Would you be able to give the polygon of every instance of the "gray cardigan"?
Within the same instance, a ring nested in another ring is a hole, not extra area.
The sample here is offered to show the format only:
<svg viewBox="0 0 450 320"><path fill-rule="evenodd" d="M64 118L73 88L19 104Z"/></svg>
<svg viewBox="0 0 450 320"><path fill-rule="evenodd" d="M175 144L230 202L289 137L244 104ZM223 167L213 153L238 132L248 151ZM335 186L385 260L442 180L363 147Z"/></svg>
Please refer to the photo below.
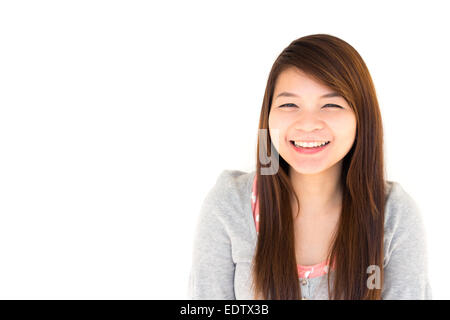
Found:
<svg viewBox="0 0 450 320"><path fill-rule="evenodd" d="M236 170L224 170L219 176L214 186L205 197L197 222L193 246L191 270L189 276L188 299L254 299L250 290L251 278L251 263L256 246L257 236L251 208L251 190L255 171L249 173ZM385 211L384 254L384 282L381 299L431 299L431 289L428 277L428 265L426 235L421 214L415 202L398 182L387 181L387 199ZM326 275L300 281L304 299L328 299ZM329 275L333 280L333 271Z"/></svg>

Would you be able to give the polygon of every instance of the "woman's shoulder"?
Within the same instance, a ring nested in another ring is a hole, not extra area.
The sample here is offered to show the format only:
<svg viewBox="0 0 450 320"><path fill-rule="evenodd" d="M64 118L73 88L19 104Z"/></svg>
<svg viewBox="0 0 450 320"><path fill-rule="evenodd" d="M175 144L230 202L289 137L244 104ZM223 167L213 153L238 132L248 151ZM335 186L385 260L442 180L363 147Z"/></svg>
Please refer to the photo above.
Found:
<svg viewBox="0 0 450 320"><path fill-rule="evenodd" d="M422 213L418 204L408 191L397 181L387 181L387 193L385 209L385 223L384 234L385 256L385 263L387 263L392 252L396 248L408 246L408 243L416 243L411 241L413 238L421 242L425 242L426 235Z"/></svg>
<svg viewBox="0 0 450 320"><path fill-rule="evenodd" d="M220 207L222 214L229 214L236 211L236 209L245 209L249 204L251 200L251 189L256 170L248 172L239 170L226 169L221 171L221 172L217 177L214 185L206 196L205 203L216 207Z"/></svg>
<svg viewBox="0 0 450 320"><path fill-rule="evenodd" d="M232 169L224 169L220 174L218 178L218 180L227 180L233 182L231 183L240 184L244 184L246 183L253 178L254 178L256 172L255 170L247 172L247 171L236 170Z"/></svg>
<svg viewBox="0 0 450 320"><path fill-rule="evenodd" d="M227 196L243 194L247 194L247 191L251 192L251 188L253 180L255 176L255 171L248 172L239 170L225 169L219 174L214 187L215 191L222 197Z"/></svg>
<svg viewBox="0 0 450 320"><path fill-rule="evenodd" d="M387 180L386 183L386 197L385 212L386 222L389 226L389 222L393 222L399 220L412 220L416 219L420 217L420 212L419 207L415 199L411 195L399 182L395 181Z"/></svg>
<svg viewBox="0 0 450 320"><path fill-rule="evenodd" d="M214 230L221 233L224 229L231 239L237 234L248 234L249 220L251 216L251 194L252 182L255 172L247 172L239 170L223 170L217 177L214 185L209 191L204 199L199 216L199 225L198 229L200 234L203 232L208 234Z"/></svg>

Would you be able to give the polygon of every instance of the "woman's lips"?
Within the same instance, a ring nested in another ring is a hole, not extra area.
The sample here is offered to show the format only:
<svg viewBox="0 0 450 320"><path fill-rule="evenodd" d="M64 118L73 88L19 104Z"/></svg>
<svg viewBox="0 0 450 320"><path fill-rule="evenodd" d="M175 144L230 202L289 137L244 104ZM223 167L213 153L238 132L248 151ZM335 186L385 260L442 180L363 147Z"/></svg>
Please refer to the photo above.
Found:
<svg viewBox="0 0 450 320"><path fill-rule="evenodd" d="M299 147L295 146L294 141L290 141L290 144L296 152L303 154L314 154L318 153L326 148L330 145L331 141L324 145L325 146L315 147Z"/></svg>

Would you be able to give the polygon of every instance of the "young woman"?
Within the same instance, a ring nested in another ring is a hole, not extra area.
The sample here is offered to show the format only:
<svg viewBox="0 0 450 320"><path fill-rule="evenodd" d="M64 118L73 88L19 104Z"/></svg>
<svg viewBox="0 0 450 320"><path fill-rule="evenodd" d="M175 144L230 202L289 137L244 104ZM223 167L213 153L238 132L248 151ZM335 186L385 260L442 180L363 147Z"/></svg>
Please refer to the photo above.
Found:
<svg viewBox="0 0 450 320"><path fill-rule="evenodd" d="M398 182L385 180L382 121L373 83L364 61L353 47L339 38L324 33L302 37L292 42L277 58L270 72L262 105L258 134L268 132L266 143L258 142L256 170L249 173L236 170L224 170L215 185L205 198L197 225L189 287L189 298L195 299L431 299L431 290L428 279L425 229L418 206ZM270 155L272 172L268 174L261 162L261 154Z"/></svg>

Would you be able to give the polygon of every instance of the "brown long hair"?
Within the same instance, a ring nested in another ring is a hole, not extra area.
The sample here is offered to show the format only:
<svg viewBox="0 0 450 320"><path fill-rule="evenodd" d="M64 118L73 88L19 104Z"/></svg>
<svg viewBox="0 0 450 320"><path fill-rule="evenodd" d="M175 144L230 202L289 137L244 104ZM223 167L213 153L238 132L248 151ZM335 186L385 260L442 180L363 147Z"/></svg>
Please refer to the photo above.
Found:
<svg viewBox="0 0 450 320"><path fill-rule="evenodd" d="M260 115L259 129L268 129L269 114L276 81L280 73L287 68L296 67L342 95L354 111L357 118L356 137L353 145L343 160L341 179L343 190L341 215L328 257L329 261L335 261L333 287L330 286L330 271L327 279L329 299L381 299L381 288L369 289L367 284L368 274L367 268L371 265L378 266L382 286L384 277L383 266L384 211L385 201L385 181L382 121L374 85L366 65L361 57L353 47L341 39L327 34L315 34L302 37L290 43L276 59L269 74ZM277 173L270 175L261 175L260 153L271 156L273 149L271 138L269 134L265 143L260 143L258 138L256 172L257 178L256 195L259 199L260 224L255 254L252 263L252 286L255 298L288 300L301 298L301 293L296 264L293 219L291 204L292 195L299 202L289 178L289 164L279 156L279 167Z"/></svg>

